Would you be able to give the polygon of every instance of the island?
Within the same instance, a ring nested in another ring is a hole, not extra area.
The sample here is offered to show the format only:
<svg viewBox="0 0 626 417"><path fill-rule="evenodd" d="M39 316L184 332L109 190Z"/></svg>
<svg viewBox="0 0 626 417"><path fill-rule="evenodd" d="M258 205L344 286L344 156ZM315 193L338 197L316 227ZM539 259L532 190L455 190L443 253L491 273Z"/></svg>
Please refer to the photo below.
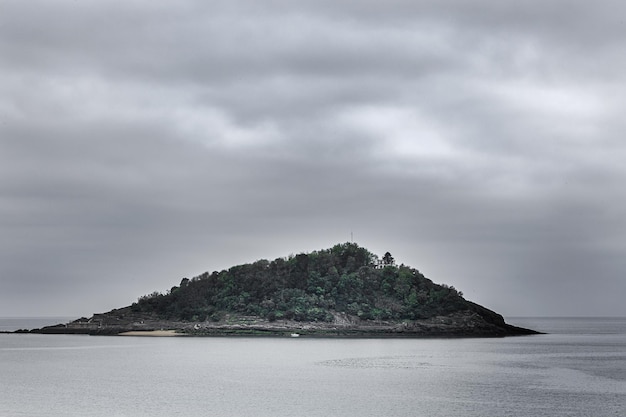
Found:
<svg viewBox="0 0 626 417"><path fill-rule="evenodd" d="M164 293L156 292L141 297L131 305L70 322L26 331L31 333L56 334L123 335L170 336L175 335L198 336L367 337L500 337L539 334L535 331L507 324L500 314L465 299L460 291L451 286L435 283L414 268L396 263L389 251L380 257L351 241L327 249L234 266L226 270L204 273L192 278L183 278L180 283Z"/></svg>

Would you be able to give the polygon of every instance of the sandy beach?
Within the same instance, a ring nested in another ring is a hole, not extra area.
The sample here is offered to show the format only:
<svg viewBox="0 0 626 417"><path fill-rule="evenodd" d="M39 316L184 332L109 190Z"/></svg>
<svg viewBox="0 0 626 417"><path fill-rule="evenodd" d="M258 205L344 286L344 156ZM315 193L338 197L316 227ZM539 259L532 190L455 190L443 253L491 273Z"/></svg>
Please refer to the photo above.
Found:
<svg viewBox="0 0 626 417"><path fill-rule="evenodd" d="M138 336L159 337L164 337L181 336L184 334L178 333L174 330L153 330L151 331L131 331L119 333L119 335L124 336Z"/></svg>

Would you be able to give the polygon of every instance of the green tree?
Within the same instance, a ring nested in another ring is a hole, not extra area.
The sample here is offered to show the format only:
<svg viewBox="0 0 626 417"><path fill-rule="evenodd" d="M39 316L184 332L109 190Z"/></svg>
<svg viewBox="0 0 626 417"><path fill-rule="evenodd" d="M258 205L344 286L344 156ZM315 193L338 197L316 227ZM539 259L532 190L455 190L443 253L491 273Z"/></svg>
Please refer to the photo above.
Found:
<svg viewBox="0 0 626 417"><path fill-rule="evenodd" d="M384 265L387 266L393 266L395 261L390 252L386 252L383 257L382 260Z"/></svg>

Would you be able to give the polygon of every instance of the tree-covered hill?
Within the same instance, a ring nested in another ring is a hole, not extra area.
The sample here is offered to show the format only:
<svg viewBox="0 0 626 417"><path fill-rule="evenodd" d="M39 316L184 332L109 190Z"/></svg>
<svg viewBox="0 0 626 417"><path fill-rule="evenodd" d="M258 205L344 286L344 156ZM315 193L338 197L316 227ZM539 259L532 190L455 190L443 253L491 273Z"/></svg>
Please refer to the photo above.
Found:
<svg viewBox="0 0 626 417"><path fill-rule="evenodd" d="M289 334L294 331L310 335L337 336L497 336L535 333L508 325L499 314L464 299L461 293L453 287L435 284L414 268L396 264L389 252L380 257L353 243L343 243L327 249L272 260L259 260L253 263L234 266L227 270L202 274L191 279L186 278L164 294L156 292L140 298L130 306L79 319L71 323L34 330L40 333L69 333L116 334L138 330L170 329L189 334L221 335L228 334Z"/></svg>
<svg viewBox="0 0 626 417"><path fill-rule="evenodd" d="M165 294L155 293L141 298L130 307L135 312L156 313L160 318L172 320L202 321L209 320L219 321L225 313L231 312L265 318L271 321L279 319L313 322L332 322L334 318L333 312L344 312L363 320L412 320L447 314L468 308L468 303L454 287L435 284L415 269L404 265L396 266L389 252L382 259L353 243L343 243L331 248L268 261L260 260L250 264L239 265L220 272L206 273L191 279L184 279Z"/></svg>

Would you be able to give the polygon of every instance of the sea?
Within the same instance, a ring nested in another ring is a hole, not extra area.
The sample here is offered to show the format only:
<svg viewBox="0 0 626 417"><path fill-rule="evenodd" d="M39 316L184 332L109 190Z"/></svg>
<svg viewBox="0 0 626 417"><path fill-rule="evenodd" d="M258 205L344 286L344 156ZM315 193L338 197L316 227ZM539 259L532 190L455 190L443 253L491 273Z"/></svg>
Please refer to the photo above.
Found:
<svg viewBox="0 0 626 417"><path fill-rule="evenodd" d="M0 334L0 417L75 417L268 416L308 416L515 417L561 416L626 417L626 318L563 318L511 317L507 322L545 332L541 335L500 338L438 339L380 339L209 337L143 337L21 334ZM50 318L0 319L0 329L7 331L49 324Z"/></svg>

